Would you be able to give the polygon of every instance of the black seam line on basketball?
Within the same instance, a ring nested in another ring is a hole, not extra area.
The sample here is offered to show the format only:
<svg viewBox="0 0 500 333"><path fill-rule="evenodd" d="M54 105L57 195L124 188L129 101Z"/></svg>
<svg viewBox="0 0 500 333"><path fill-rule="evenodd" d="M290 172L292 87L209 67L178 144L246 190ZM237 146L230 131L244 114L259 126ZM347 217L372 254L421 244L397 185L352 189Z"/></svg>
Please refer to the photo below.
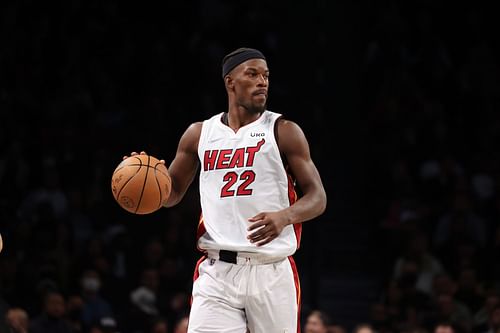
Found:
<svg viewBox="0 0 500 333"><path fill-rule="evenodd" d="M160 196L159 205L158 204L158 209L160 209L162 205L162 193L160 184L157 177L156 172L157 170L155 165L154 171L155 175L155 180L157 184Z"/></svg>
<svg viewBox="0 0 500 333"><path fill-rule="evenodd" d="M124 167L134 166L138 166L152 168L157 170L165 176L169 177L170 176L166 173L158 169L157 168L158 165L162 165L164 164L160 162L153 166L149 165L133 164L128 164L115 171L116 174L116 171L120 170Z"/></svg>
<svg viewBox="0 0 500 333"><path fill-rule="evenodd" d="M159 164L160 165L164 165L164 163L160 162L159 162L154 165L154 169L156 170L168 178L170 178L169 173L168 175L168 170L167 168L167 173L163 172L163 171L158 169ZM149 167L151 167L150 165Z"/></svg>
<svg viewBox="0 0 500 333"><path fill-rule="evenodd" d="M139 158L135 156L131 156L137 159L138 161L139 159L140 164L127 164L120 167L114 170L113 175L118 171L122 169L127 166L142 166L142 160Z"/></svg>
<svg viewBox="0 0 500 333"><path fill-rule="evenodd" d="M144 180L144 183L142 188L140 197L134 213L138 213L137 212L140 206L142 199L143 195L147 180L149 172L149 169L146 173ZM149 167L150 160L150 156L148 156L147 166L148 165Z"/></svg>
<svg viewBox="0 0 500 333"><path fill-rule="evenodd" d="M141 168L140 167L136 170L135 174L130 177L129 178L120 189L120 190L116 196L116 197L118 201L120 197L119 197L121 192L126 186L131 179L136 175L137 175L137 174Z"/></svg>

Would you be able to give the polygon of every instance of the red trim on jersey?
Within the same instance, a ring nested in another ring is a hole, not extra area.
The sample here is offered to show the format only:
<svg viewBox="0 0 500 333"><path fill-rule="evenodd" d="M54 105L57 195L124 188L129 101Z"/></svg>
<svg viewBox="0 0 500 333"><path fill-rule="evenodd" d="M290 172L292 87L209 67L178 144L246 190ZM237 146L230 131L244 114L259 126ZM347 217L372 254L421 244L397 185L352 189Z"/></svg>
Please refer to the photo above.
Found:
<svg viewBox="0 0 500 333"><path fill-rule="evenodd" d="M206 229L204 225L204 221L203 216L201 213L200 216L199 222L197 227L196 238L197 243L199 239L206 233ZM197 246L198 250L202 252L206 252L204 251Z"/></svg>
<svg viewBox="0 0 500 333"><path fill-rule="evenodd" d="M199 275L199 267L203 261L207 258L204 254L197 262L195 268L193 276L193 282L194 282L198 279Z"/></svg>
<svg viewBox="0 0 500 333"><path fill-rule="evenodd" d="M197 262L194 270L193 277L193 284L199 277L199 267L201 264L207 257L204 254ZM192 305L193 299L192 294L190 300L190 305Z"/></svg>
<svg viewBox="0 0 500 333"><path fill-rule="evenodd" d="M294 280L296 292L297 306L297 333L301 332L300 320L301 308L301 294L300 281L296 264L292 256L289 256L288 259L290 263L292 269Z"/></svg>
<svg viewBox="0 0 500 333"><path fill-rule="evenodd" d="M288 195L290 206L294 204L298 199L298 196L295 190L294 181L293 177L292 176L288 171L288 167L285 169L287 170L288 186ZM302 230L302 223L297 223L293 225L297 243L297 249L301 248L300 247L301 238Z"/></svg>

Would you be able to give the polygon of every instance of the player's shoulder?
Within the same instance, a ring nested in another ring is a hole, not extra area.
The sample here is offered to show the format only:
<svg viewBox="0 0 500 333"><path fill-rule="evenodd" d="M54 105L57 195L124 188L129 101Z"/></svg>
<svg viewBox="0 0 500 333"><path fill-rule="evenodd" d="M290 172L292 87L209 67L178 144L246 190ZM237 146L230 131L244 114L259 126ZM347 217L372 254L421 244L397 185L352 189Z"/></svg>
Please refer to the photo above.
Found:
<svg viewBox="0 0 500 333"><path fill-rule="evenodd" d="M201 133L202 126L203 122L193 122L188 126L183 135L182 139L186 140L189 142L196 142L199 140Z"/></svg>
<svg viewBox="0 0 500 333"><path fill-rule="evenodd" d="M294 121L283 117L277 119L275 126L275 137L281 152L286 154L288 152L298 149L298 147L302 147L302 144L306 141L304 133L300 126Z"/></svg>
<svg viewBox="0 0 500 333"><path fill-rule="evenodd" d="M203 121L197 121L192 123L188 126L188 130L197 130L201 129L202 125L203 125Z"/></svg>
<svg viewBox="0 0 500 333"><path fill-rule="evenodd" d="M298 127L298 124L291 120L281 113L276 112L268 110L266 110L263 115L267 118L267 121L271 121L274 122L275 129L279 127L281 128L285 128L285 130L290 127Z"/></svg>
<svg viewBox="0 0 500 333"><path fill-rule="evenodd" d="M289 134L293 134L298 132L302 132L301 127L295 121L288 119L283 116L280 116L276 121L276 128L278 132L278 136L281 133L285 135Z"/></svg>
<svg viewBox="0 0 500 333"><path fill-rule="evenodd" d="M187 126L186 133L187 133L195 135L196 133L199 137L199 133L201 133L201 131L203 123L202 121L199 121L191 123L188 127Z"/></svg>

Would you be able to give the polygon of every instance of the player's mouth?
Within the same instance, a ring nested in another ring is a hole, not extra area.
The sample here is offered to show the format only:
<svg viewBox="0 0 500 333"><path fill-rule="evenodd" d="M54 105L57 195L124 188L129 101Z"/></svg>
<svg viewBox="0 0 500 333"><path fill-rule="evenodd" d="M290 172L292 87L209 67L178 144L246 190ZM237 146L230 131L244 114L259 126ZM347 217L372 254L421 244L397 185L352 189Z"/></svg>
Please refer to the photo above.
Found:
<svg viewBox="0 0 500 333"><path fill-rule="evenodd" d="M263 89L260 89L256 91L252 94L255 96L263 97L267 98L267 90Z"/></svg>

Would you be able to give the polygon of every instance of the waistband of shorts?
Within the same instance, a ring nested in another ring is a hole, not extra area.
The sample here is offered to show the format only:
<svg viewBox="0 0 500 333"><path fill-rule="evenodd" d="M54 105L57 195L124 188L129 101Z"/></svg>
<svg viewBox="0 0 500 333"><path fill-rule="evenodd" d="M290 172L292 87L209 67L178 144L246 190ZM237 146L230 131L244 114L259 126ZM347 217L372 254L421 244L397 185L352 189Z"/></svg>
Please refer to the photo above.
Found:
<svg viewBox="0 0 500 333"><path fill-rule="evenodd" d="M225 250L207 250L207 256L208 258L238 265L253 265L270 264L275 263L281 261L285 259L285 257L274 257L257 253L247 252L240 252Z"/></svg>

